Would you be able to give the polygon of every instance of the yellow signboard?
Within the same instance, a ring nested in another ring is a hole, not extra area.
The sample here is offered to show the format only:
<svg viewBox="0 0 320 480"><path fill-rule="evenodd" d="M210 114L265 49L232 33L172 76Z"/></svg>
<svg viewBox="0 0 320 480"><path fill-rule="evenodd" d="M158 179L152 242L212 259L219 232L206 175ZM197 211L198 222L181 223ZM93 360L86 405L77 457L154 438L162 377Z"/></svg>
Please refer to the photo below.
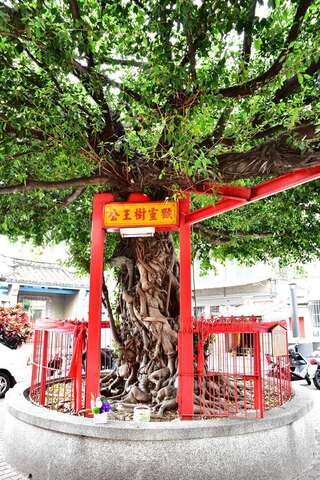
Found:
<svg viewBox="0 0 320 480"><path fill-rule="evenodd" d="M129 227L158 226L164 227L177 226L179 222L178 213L178 202L167 201L165 202L157 202L125 203L117 202L106 204L104 208L104 224L105 228L127 228Z"/></svg>

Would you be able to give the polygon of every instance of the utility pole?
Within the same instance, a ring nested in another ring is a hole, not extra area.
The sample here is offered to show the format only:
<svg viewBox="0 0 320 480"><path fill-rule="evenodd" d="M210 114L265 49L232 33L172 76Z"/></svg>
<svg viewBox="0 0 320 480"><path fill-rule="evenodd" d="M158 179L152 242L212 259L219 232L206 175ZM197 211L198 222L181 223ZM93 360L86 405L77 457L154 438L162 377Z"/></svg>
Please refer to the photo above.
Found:
<svg viewBox="0 0 320 480"><path fill-rule="evenodd" d="M295 283L291 283L289 284L290 292L291 303L292 317L293 335L294 339L299 337L299 331L298 314L298 310L296 296L296 285Z"/></svg>

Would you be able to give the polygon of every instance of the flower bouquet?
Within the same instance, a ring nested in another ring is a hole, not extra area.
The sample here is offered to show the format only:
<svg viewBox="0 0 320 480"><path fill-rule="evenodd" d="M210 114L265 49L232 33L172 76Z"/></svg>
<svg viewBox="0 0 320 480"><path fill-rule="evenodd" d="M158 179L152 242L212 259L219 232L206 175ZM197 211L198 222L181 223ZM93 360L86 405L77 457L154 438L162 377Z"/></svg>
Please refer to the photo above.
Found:
<svg viewBox="0 0 320 480"><path fill-rule="evenodd" d="M107 400L107 398L103 396L99 396L95 398L93 394L91 394L91 410L93 414L93 419L94 423L104 423L109 420L113 418L111 406Z"/></svg>

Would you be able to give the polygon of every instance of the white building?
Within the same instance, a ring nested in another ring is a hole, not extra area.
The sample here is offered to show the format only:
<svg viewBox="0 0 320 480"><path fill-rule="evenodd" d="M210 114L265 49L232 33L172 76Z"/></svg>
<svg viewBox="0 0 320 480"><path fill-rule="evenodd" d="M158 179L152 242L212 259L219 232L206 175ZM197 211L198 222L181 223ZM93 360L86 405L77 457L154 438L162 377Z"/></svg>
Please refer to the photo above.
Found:
<svg viewBox="0 0 320 480"><path fill-rule="evenodd" d="M81 279L72 272L57 263L52 263L22 259L0 255L0 304L5 305L14 305L17 303L22 303L29 314L31 320L34 321L41 318L62 319L87 319L88 315L88 278Z"/></svg>
<svg viewBox="0 0 320 480"><path fill-rule="evenodd" d="M320 263L307 264L300 273L291 269L280 270L279 268L264 264L257 264L251 267L241 266L234 262L229 262L225 265L216 265L216 270L205 276L200 276L197 264L195 268L193 291L194 316L225 315L254 315L261 316L264 321L281 320L287 320L288 330L289 343L299 343L301 350L308 353L320 345ZM299 326L299 337L293 337L292 318L292 305L290 293L290 284L294 284L297 306L297 314Z"/></svg>

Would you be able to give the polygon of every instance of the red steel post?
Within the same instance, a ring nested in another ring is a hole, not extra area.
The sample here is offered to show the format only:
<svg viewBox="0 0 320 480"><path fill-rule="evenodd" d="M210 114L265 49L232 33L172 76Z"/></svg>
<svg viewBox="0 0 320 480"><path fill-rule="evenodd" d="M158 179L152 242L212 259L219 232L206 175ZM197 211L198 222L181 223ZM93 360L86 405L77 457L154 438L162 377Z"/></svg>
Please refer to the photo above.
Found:
<svg viewBox="0 0 320 480"><path fill-rule="evenodd" d="M178 396L179 414L182 419L192 418L194 411L194 373L193 350L192 306L191 277L191 226L185 222L185 217L190 211L190 194L186 198L180 201L180 324L178 342L179 374L179 392Z"/></svg>
<svg viewBox="0 0 320 480"><path fill-rule="evenodd" d="M259 409L260 413L260 417L263 418L264 416L264 400L263 396L264 394L262 382L264 380L262 379L261 360L260 333L255 333L254 336L254 405L255 409Z"/></svg>
<svg viewBox="0 0 320 480"><path fill-rule="evenodd" d="M39 404L44 407L45 403L46 385L47 369L48 359L47 361L48 353L48 332L46 329L43 333L43 342L42 355L42 359L41 366L42 364L41 372L40 389L40 393Z"/></svg>
<svg viewBox="0 0 320 480"><path fill-rule="evenodd" d="M90 281L89 304L88 337L86 363L86 395L85 408L89 410L90 406L91 394L95 396L99 394L101 351L100 341L101 329L102 288L104 264L104 241L105 237L103 213L104 205L114 200L112 194L95 194L93 202L91 241Z"/></svg>

